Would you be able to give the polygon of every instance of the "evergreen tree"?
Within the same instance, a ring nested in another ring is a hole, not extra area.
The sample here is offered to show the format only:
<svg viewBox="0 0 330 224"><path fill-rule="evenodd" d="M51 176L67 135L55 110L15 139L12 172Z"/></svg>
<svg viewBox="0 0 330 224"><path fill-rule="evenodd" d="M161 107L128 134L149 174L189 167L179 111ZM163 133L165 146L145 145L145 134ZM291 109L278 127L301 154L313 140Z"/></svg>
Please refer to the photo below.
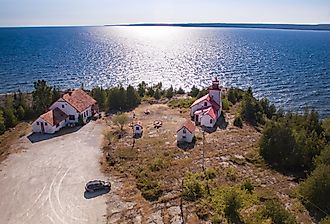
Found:
<svg viewBox="0 0 330 224"><path fill-rule="evenodd" d="M199 95L199 90L194 84L193 87L192 87L190 92L187 94L192 97L197 97L198 93Z"/></svg>
<svg viewBox="0 0 330 224"><path fill-rule="evenodd" d="M172 84L169 89L166 90L166 92L165 96L169 99L170 99L174 96L174 92Z"/></svg>
<svg viewBox="0 0 330 224"><path fill-rule="evenodd" d="M52 103L56 102L61 96L60 89L57 87L53 87L52 90Z"/></svg>
<svg viewBox="0 0 330 224"><path fill-rule="evenodd" d="M3 134L4 133L6 129L4 117L3 115L3 111L1 109L0 112L0 134Z"/></svg>
<svg viewBox="0 0 330 224"><path fill-rule="evenodd" d="M181 95L186 93L185 92L181 87L176 91L176 93Z"/></svg>
<svg viewBox="0 0 330 224"><path fill-rule="evenodd" d="M104 111L106 108L106 91L99 87L94 87L96 88L93 88L91 92L91 96L97 101L99 109L102 111Z"/></svg>
<svg viewBox="0 0 330 224"><path fill-rule="evenodd" d="M161 94L159 89L158 88L155 90L154 97L157 101L158 100L161 98Z"/></svg>
<svg viewBox="0 0 330 224"><path fill-rule="evenodd" d="M140 100L139 95L136 90L135 90L133 86L130 85L127 87L126 94L127 109L131 109L134 108L140 104Z"/></svg>
<svg viewBox="0 0 330 224"><path fill-rule="evenodd" d="M138 85L138 93L140 97L144 97L146 93L147 84L143 81Z"/></svg>
<svg viewBox="0 0 330 224"><path fill-rule="evenodd" d="M34 89L36 89L32 92L33 100L33 106L35 113L39 114L44 112L47 111L47 110L50 105L52 101L52 87L48 86L45 80L39 80L36 82L34 82Z"/></svg>

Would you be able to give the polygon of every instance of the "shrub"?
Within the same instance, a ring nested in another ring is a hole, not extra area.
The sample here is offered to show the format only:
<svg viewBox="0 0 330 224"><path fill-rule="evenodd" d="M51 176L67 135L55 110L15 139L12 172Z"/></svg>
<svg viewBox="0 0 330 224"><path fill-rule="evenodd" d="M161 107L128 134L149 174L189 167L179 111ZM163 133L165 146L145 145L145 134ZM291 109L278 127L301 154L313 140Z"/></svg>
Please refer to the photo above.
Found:
<svg viewBox="0 0 330 224"><path fill-rule="evenodd" d="M228 92L228 101L232 103L232 104L236 104L235 103L240 101L243 97L244 93L244 91L237 88L230 88Z"/></svg>
<svg viewBox="0 0 330 224"><path fill-rule="evenodd" d="M328 144L321 152L321 154L317 157L315 161L317 166L322 164L326 165L330 165L330 144Z"/></svg>
<svg viewBox="0 0 330 224"><path fill-rule="evenodd" d="M183 182L183 190L182 195L185 200L190 201L194 201L202 197L203 196L204 188L202 181L200 180L200 176L198 173L194 173L188 172L185 176Z"/></svg>
<svg viewBox="0 0 330 224"><path fill-rule="evenodd" d="M155 158L149 165L149 169L153 172L160 171L162 169L166 168L168 165L166 161L162 158L158 157L159 158Z"/></svg>
<svg viewBox="0 0 330 224"><path fill-rule="evenodd" d="M225 174L226 177L231 181L236 181L237 177L237 170L233 167L229 167L224 170Z"/></svg>
<svg viewBox="0 0 330 224"><path fill-rule="evenodd" d="M239 214L239 210L243 205L242 199L239 194L238 192L233 189L229 189L231 190L227 191L224 197L224 202L225 206L224 211L225 215L227 218L231 223L241 223Z"/></svg>
<svg viewBox="0 0 330 224"><path fill-rule="evenodd" d="M320 224L330 224L330 215L327 215L327 216L323 218L320 222Z"/></svg>
<svg viewBox="0 0 330 224"><path fill-rule="evenodd" d="M120 127L120 130L123 130L124 125L127 124L128 120L128 116L125 114L116 114L118 115L114 115L112 118L113 123L119 127Z"/></svg>
<svg viewBox="0 0 330 224"><path fill-rule="evenodd" d="M310 210L315 210L321 214L319 215L325 215L316 209L314 205L318 206L322 210L326 213L330 214L330 199L329 201L330 195L330 165L325 164L321 164L317 166L317 167L305 181L300 185L299 190L303 198L302 198L305 203Z"/></svg>
<svg viewBox="0 0 330 224"><path fill-rule="evenodd" d="M324 129L325 135L329 143L330 141L330 116L326 118L322 121L322 128Z"/></svg>
<svg viewBox="0 0 330 224"><path fill-rule="evenodd" d="M223 98L222 101L222 109L226 111L228 111L230 106L229 103L228 99L227 98Z"/></svg>
<svg viewBox="0 0 330 224"><path fill-rule="evenodd" d="M241 128L243 127L243 122L241 118L242 117L237 117L234 119L234 123L233 121L234 126Z"/></svg>
<svg viewBox="0 0 330 224"><path fill-rule="evenodd" d="M247 190L249 193L252 193L254 189L254 186L250 179L246 180L245 180L241 187L241 189Z"/></svg>
<svg viewBox="0 0 330 224"><path fill-rule="evenodd" d="M175 108L189 108L191 105L195 100L194 98L189 98L185 99L174 99L169 101L168 104L170 107Z"/></svg>
<svg viewBox="0 0 330 224"><path fill-rule="evenodd" d="M213 179L217 176L217 172L214 168L210 167L211 168L207 168L205 171L205 178L208 180Z"/></svg>
<svg viewBox="0 0 330 224"><path fill-rule="evenodd" d="M142 196L146 199L150 201L154 201L159 199L158 198L162 195L163 192L161 183L150 176L146 173L142 171L137 177L137 187L141 192Z"/></svg>
<svg viewBox="0 0 330 224"><path fill-rule="evenodd" d="M4 111L0 110L0 134L3 134L4 133L6 129L5 125L5 121L3 116L3 112Z"/></svg>
<svg viewBox="0 0 330 224"><path fill-rule="evenodd" d="M268 218L271 218L273 224L292 224L296 223L295 219L294 218L282 205L279 201L275 200L269 200L265 202L265 208L262 213L263 213L264 216Z"/></svg>

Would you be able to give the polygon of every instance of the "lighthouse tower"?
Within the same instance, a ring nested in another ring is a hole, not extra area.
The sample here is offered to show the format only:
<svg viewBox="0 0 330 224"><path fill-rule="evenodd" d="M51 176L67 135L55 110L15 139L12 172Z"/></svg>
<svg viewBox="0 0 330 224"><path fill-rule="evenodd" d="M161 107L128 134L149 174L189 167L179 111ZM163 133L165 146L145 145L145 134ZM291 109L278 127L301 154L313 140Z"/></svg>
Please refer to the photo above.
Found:
<svg viewBox="0 0 330 224"><path fill-rule="evenodd" d="M219 86L219 82L216 76L212 81L212 85L209 89L209 95L220 107L220 109L222 105L221 98L221 90Z"/></svg>

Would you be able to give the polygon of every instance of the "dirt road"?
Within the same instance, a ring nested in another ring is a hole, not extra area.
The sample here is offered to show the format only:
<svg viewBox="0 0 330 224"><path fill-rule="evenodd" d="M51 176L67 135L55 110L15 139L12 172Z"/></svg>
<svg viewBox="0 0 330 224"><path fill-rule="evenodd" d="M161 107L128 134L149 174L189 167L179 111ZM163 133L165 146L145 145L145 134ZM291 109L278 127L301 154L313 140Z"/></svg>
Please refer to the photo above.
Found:
<svg viewBox="0 0 330 224"><path fill-rule="evenodd" d="M105 223L106 207L106 200L105 195L89 195L84 192L84 187L86 182L93 179L105 179L99 168L99 158L101 154L100 148L102 139L102 125L92 122L75 132L35 143L31 143L28 138L24 137L21 142L22 146L27 149L23 152L11 155L4 161L0 165L0 224L22 223L26 224L45 223L58 223L62 224L81 223Z"/></svg>

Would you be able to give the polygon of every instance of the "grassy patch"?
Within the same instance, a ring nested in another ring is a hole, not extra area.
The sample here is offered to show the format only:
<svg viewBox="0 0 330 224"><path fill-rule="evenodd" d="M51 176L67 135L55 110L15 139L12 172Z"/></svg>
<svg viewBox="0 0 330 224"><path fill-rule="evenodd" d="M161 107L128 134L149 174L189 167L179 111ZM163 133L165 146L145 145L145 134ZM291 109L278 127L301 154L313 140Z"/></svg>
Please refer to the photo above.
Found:
<svg viewBox="0 0 330 224"><path fill-rule="evenodd" d="M184 99L174 99L168 102L168 106L170 106L172 108L190 108L191 104L197 99L194 98L188 98Z"/></svg>

